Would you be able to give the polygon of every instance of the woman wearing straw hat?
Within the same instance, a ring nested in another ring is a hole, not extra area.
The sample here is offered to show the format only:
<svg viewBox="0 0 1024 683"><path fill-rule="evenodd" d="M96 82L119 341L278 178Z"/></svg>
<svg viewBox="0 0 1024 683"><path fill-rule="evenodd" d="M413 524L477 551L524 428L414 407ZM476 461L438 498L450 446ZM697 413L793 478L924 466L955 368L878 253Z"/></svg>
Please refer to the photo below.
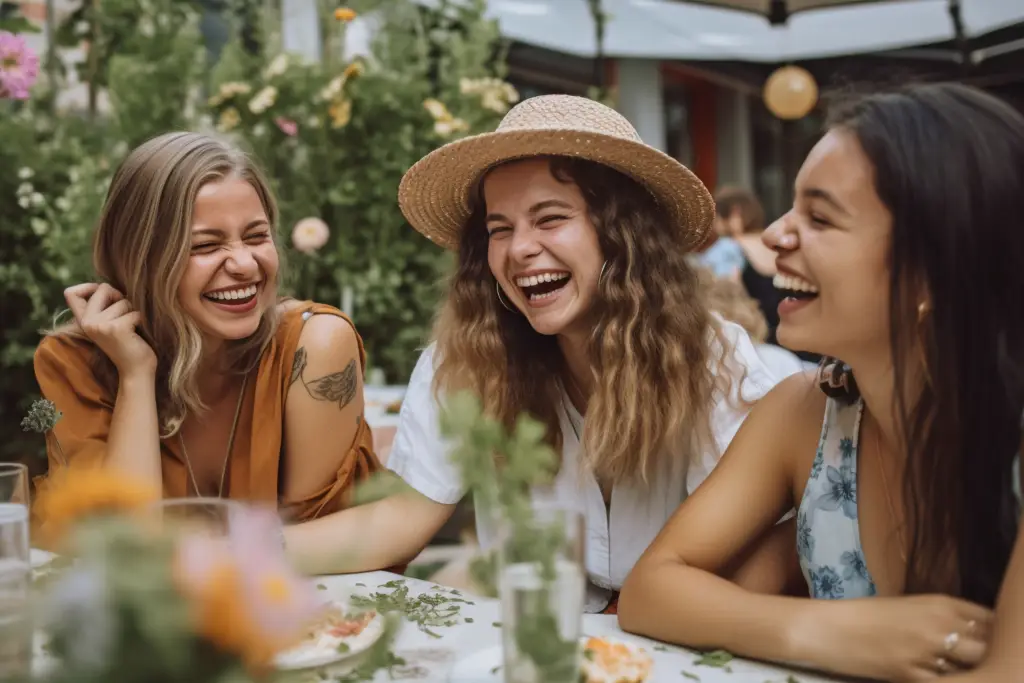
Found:
<svg viewBox="0 0 1024 683"><path fill-rule="evenodd" d="M416 554L441 527L465 492L439 433L437 398L468 388L482 399L486 411L509 424L526 411L545 423L550 443L563 454L556 490L560 500L583 509L588 527L587 569L592 583L587 609L604 610L636 560L680 502L706 478L754 402L776 383L741 327L712 316L703 303L696 274L686 262L687 250L703 242L714 219L713 201L701 181L679 162L642 142L631 125L615 111L588 99L558 95L529 98L510 111L495 132L459 140L434 151L408 170L399 190L400 207L414 228L457 255L457 267L437 319L434 343L422 354L410 380L388 465L421 495L391 498L351 511L351 529L387 528L358 558L359 568L388 565ZM330 517L294 530L289 544L301 554L339 536ZM478 532L485 547L492 534L478 519Z"/></svg>

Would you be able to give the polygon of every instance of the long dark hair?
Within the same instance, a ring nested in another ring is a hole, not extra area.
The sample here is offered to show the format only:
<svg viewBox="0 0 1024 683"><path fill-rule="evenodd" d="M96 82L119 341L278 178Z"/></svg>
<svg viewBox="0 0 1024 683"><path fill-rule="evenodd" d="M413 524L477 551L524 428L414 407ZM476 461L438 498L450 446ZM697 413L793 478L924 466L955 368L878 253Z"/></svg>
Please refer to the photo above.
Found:
<svg viewBox="0 0 1024 683"><path fill-rule="evenodd" d="M828 127L853 132L874 168L876 191L894 217L891 242L890 321L897 420L908 456L904 481L909 540L906 586L908 592L950 591L984 605L994 605L1015 539L1018 508L1012 489L1012 463L1020 445L1024 387L1010 375L1022 369L1024 310L1024 116L1001 101L974 88L958 84L928 84L864 97L834 109ZM908 359L923 360L925 385L918 400L907 400ZM956 577L942 570L954 556ZM931 307L918 313L923 291Z"/></svg>

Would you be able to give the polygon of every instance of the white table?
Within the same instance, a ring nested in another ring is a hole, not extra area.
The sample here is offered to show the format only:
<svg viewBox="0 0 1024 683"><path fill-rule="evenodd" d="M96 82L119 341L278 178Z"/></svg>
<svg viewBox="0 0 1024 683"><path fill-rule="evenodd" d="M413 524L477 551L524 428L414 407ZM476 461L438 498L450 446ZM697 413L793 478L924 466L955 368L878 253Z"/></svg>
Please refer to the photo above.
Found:
<svg viewBox="0 0 1024 683"><path fill-rule="evenodd" d="M501 632L500 628L501 610L498 600L463 594L459 596L474 604L462 604L454 626L432 628L440 637L430 636L413 623L403 620L393 646L394 654L406 661L405 665L377 673L374 683L393 681L417 681L424 683L501 683L501 673L490 673L491 668L500 664ZM729 669L693 665L700 655L693 651L625 633L618 627L616 616L587 614L583 616L582 635L613 637L635 642L643 646L654 659L654 669L649 683L675 682L726 683L840 683L842 679L801 672L737 658L730 662ZM313 579L324 591L325 597L343 600L354 594L391 592L382 585L395 581L403 581L411 596L441 591L451 595L451 589L428 582L382 571L357 574L321 576ZM463 675L471 658L475 662L487 660L485 667L471 667L484 675L470 678ZM39 567L53 557L49 553L32 549L32 564Z"/></svg>
<svg viewBox="0 0 1024 683"><path fill-rule="evenodd" d="M460 661L474 656L479 659L491 654L488 650L500 653L501 637L500 627L495 625L500 621L500 606L498 600L462 595L475 604L462 606L457 625L434 629L441 637L432 637L420 630L416 624L403 622L394 644L394 654L406 660L406 665L393 669L390 676L385 672L378 672L375 683L415 680L430 683L470 683L468 678L452 676L464 668L455 669ZM730 672L720 668L693 665L699 655L691 651L624 633L618 626L615 615L587 615L583 619L583 634L589 636L609 636L633 641L643 645L656 661L650 683L669 681L684 683L696 680L683 675L684 671L699 677L700 683L836 683L841 679L790 670L737 658L729 664ZM317 582L324 586L329 597L343 599L354 593L368 593L391 590L380 586L394 580L403 580L411 595L436 591L437 586L429 582L407 578L383 571L359 574L318 577ZM500 674L476 679L473 683L501 682ZM500 664L500 655L491 665Z"/></svg>

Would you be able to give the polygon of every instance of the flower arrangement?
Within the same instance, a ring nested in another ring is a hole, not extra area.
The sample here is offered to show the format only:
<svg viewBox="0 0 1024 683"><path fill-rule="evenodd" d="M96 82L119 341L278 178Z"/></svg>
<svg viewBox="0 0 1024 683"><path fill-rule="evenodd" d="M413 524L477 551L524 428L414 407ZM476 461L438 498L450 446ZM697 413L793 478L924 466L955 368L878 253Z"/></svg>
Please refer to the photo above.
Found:
<svg viewBox="0 0 1024 683"><path fill-rule="evenodd" d="M49 577L37 606L37 624L48 640L44 663L29 680L52 683L137 683L281 681L293 675L275 669L274 656L300 641L328 606L312 582L300 576L288 565L277 539L278 516L270 509L246 508L221 536L200 529L174 526L148 512L160 495L150 487L102 467L85 467L71 465L51 474L38 496L35 511L40 528L64 558L74 559L54 577ZM375 647L387 649L394 623L388 621L388 633Z"/></svg>

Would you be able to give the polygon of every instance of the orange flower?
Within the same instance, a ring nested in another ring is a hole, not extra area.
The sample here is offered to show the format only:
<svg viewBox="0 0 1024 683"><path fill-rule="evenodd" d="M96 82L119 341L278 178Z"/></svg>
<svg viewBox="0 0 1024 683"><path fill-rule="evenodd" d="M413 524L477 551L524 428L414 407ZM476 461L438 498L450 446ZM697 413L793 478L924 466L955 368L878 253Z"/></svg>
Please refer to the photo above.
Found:
<svg viewBox="0 0 1024 683"><path fill-rule="evenodd" d="M252 673L262 673L272 666L274 655L301 640L310 624L320 617L325 603L309 581L298 576L288 564L280 547L276 542L276 511L250 509L236 520L227 539L200 535L183 537L178 545L174 570L175 583L192 604L198 633L220 650L237 655Z"/></svg>
<svg viewBox="0 0 1024 683"><path fill-rule="evenodd" d="M104 467L71 466L60 469L49 476L39 489L34 507L43 541L47 543L58 543L75 524L89 517L105 515L130 515L160 499L159 492L153 487Z"/></svg>
<svg viewBox="0 0 1024 683"><path fill-rule="evenodd" d="M342 7L335 10L334 14L335 20L348 23L355 19L357 15L355 11L347 7Z"/></svg>

